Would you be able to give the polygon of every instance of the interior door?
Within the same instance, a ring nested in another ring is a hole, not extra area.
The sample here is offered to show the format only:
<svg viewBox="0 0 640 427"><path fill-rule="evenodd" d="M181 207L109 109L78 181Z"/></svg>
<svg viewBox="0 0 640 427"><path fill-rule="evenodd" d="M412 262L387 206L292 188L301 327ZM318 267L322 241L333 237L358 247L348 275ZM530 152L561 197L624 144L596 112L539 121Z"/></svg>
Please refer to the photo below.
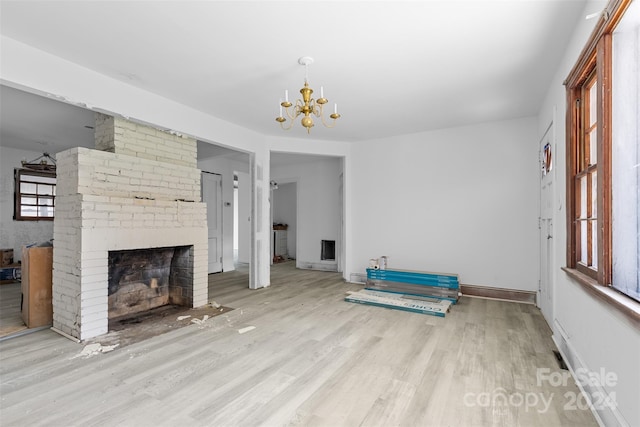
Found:
<svg viewBox="0 0 640 427"><path fill-rule="evenodd" d="M553 274L554 262L553 225L554 178L554 163L555 145L553 139L553 124L551 124L540 143L540 211L540 276L538 302L539 307L548 324L553 325L553 294L554 278Z"/></svg>
<svg viewBox="0 0 640 427"><path fill-rule="evenodd" d="M208 246L208 273L222 272L222 177L217 174L202 172L202 199L207 205Z"/></svg>

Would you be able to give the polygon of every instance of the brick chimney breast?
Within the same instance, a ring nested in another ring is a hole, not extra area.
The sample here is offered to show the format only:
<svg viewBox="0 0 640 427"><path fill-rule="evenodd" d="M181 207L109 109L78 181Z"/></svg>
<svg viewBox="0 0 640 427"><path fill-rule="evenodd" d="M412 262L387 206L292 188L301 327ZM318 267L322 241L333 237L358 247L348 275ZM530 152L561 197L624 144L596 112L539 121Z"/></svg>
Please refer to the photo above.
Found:
<svg viewBox="0 0 640 427"><path fill-rule="evenodd" d="M201 202L201 172L197 168L197 143L194 138L186 137L120 118L96 113L95 124L96 150L78 147L57 154L58 171L54 228L54 263L53 286L54 328L82 340L108 332L108 256L111 251L174 247L190 247L193 283L189 296L184 299L196 307L207 304L207 231L206 204Z"/></svg>

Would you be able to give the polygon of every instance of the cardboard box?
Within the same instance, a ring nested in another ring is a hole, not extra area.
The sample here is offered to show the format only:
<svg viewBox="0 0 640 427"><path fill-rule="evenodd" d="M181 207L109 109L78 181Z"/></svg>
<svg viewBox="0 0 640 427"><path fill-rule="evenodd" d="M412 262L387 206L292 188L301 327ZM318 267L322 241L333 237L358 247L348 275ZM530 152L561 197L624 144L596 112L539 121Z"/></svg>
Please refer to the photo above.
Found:
<svg viewBox="0 0 640 427"><path fill-rule="evenodd" d="M28 328L51 325L53 319L52 296L52 263L53 247L31 247L29 248L23 248L22 257L22 295L23 299L22 308L22 317L25 323Z"/></svg>
<svg viewBox="0 0 640 427"><path fill-rule="evenodd" d="M0 249L0 267L4 267L9 266L14 263L14 253L13 249Z"/></svg>

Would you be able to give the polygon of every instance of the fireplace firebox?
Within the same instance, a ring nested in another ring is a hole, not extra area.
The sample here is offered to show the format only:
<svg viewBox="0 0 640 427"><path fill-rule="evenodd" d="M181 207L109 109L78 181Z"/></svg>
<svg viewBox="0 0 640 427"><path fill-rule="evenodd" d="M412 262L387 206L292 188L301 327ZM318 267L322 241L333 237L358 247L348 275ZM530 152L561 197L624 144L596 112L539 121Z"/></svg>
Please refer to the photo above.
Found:
<svg viewBox="0 0 640 427"><path fill-rule="evenodd" d="M112 251L108 252L108 319L131 315L169 304L192 307L193 279L193 246L179 246L173 247Z"/></svg>

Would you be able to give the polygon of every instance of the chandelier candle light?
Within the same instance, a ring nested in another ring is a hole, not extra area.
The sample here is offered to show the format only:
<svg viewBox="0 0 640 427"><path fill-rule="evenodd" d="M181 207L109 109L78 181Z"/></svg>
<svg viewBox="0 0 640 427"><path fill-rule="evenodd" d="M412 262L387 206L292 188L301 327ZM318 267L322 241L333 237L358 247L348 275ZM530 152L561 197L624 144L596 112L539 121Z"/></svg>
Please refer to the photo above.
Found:
<svg viewBox="0 0 640 427"><path fill-rule="evenodd" d="M292 128L296 118L302 114L305 116L301 119L301 124L306 128L308 133L314 125L312 114L321 119L324 126L330 128L335 127L335 121L341 117L337 110L337 104L334 104L334 111L329 117L334 120L329 125L325 120L323 113L323 107L328 101L323 95L323 87L320 88L320 98L316 99L312 98L313 90L309 87L308 78L308 65L313 63L313 58L309 57L301 57L298 61L299 64L305 66L305 77L304 86L300 91L303 100L297 99L294 108L290 109L293 105L289 100L288 95L288 90L285 90L285 99L280 104L280 115L275 120L280 123L283 129L288 130ZM283 106L291 122L287 127L283 124L287 120L283 115Z"/></svg>

